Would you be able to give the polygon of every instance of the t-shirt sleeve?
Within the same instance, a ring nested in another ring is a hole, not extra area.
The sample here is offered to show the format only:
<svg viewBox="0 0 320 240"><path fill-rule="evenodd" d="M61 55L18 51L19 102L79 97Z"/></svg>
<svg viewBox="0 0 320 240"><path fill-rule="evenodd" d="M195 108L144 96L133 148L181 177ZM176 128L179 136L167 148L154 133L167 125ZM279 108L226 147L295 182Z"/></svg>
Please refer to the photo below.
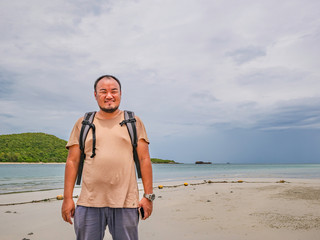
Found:
<svg viewBox="0 0 320 240"><path fill-rule="evenodd" d="M137 134L138 142L141 139L145 140L148 144L150 143L147 135L145 127L143 123L140 118L136 116L136 120Z"/></svg>
<svg viewBox="0 0 320 240"><path fill-rule="evenodd" d="M70 149L68 148L74 145L79 145L79 138L80 134L81 126L83 119L83 117L82 117L78 119L73 128L71 132L69 140L66 146L67 149Z"/></svg>

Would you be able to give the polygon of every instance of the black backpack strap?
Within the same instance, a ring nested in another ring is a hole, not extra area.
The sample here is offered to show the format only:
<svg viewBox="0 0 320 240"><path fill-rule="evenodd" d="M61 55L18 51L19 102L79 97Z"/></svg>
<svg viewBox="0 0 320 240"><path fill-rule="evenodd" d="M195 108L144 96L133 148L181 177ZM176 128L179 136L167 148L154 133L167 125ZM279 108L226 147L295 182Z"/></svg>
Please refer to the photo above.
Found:
<svg viewBox="0 0 320 240"><path fill-rule="evenodd" d="M90 129L91 127L92 129L93 140L92 153L91 157L92 159L95 155L96 136L95 131L95 126L93 123L94 117L96 113L97 112L87 112L86 114L85 112L84 118L82 122L82 125L80 133L79 141L79 145L81 152L80 160L78 169L77 180L76 184L80 186L82 174L84 162L85 157L86 159L85 150L85 141L87 136Z"/></svg>
<svg viewBox="0 0 320 240"><path fill-rule="evenodd" d="M124 119L120 124L122 127L125 123L126 124L130 137L133 148L133 153L134 161L136 166L138 177L139 178L141 178L141 173L140 164L137 152L137 138L136 121L135 117L134 112L129 111L125 110L124 113Z"/></svg>

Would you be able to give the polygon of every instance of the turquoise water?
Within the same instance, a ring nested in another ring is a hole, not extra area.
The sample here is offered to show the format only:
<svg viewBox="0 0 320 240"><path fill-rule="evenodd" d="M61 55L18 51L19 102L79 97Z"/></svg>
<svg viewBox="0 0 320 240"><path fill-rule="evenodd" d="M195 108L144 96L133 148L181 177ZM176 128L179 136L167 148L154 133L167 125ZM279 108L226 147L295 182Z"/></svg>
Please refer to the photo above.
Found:
<svg viewBox="0 0 320 240"><path fill-rule="evenodd" d="M154 182L162 182L195 179L200 179L215 180L231 178L277 178L281 179L292 178L296 178L311 179L320 178L320 164L214 164L206 165L184 164L153 164ZM3 194L15 192L36 191L51 189L58 189L63 188L64 170L64 164L0 164L0 194Z"/></svg>
<svg viewBox="0 0 320 240"><path fill-rule="evenodd" d="M189 164L180 164L176 165L153 165L155 172L155 181L174 181L178 179L203 179L207 178L214 179L239 178L296 178L311 179L320 178L320 164L211 164L207 165L205 164L201 165Z"/></svg>

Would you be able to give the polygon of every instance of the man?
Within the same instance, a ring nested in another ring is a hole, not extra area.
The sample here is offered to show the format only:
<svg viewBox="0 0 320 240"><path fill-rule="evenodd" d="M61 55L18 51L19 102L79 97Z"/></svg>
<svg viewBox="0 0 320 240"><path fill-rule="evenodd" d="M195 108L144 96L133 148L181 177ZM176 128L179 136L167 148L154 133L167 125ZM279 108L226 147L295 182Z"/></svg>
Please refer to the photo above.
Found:
<svg viewBox="0 0 320 240"><path fill-rule="evenodd" d="M74 217L74 227L78 240L102 240L107 226L114 240L138 240L138 224L139 220L138 209L143 208L144 212L144 221L151 215L153 207L152 199L154 199L152 177L152 167L148 147L149 141L142 121L136 116L137 136L138 140L137 149L139 159L144 190L144 196L139 202L139 195L133 158L131 141L126 127L118 124L124 120L124 112L119 109L121 98L121 85L118 79L110 75L104 75L96 80L94 87L94 95L100 109L96 114L93 122L96 131L96 155L91 159L92 147L92 133L88 133L85 144L85 151L86 157L84 163L81 191L76 208L72 196L80 159L81 151L79 147L79 136L83 117L76 122L66 147L69 149L65 170L64 200L62 206L62 216L65 221L72 224L71 218Z"/></svg>

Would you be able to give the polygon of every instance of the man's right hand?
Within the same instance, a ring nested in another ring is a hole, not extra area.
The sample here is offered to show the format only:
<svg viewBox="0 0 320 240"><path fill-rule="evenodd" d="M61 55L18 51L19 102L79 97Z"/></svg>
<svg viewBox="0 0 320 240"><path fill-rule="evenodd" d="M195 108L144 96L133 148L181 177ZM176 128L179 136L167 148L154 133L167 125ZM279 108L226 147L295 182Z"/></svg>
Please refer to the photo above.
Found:
<svg viewBox="0 0 320 240"><path fill-rule="evenodd" d="M69 149L68 156L65 167L65 173L64 194L64 198L61 210L63 220L72 224L72 219L70 219L74 216L75 208L75 204L73 200L73 192L76 179L80 158L81 152L79 146L80 145L73 145L69 147Z"/></svg>
<svg viewBox="0 0 320 240"><path fill-rule="evenodd" d="M61 211L63 220L70 223L70 224L74 224L73 223L71 218L73 218L75 209L75 205L73 200L72 198L70 199L64 199L63 202Z"/></svg>

